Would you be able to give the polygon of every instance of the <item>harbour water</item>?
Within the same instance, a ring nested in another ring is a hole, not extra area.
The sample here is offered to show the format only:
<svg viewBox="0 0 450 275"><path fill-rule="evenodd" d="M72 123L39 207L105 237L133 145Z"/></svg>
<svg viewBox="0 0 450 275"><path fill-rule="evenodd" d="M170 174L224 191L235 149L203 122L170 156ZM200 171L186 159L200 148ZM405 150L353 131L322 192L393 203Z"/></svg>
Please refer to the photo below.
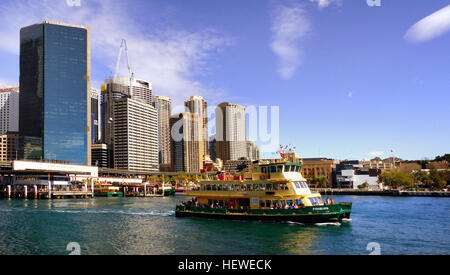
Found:
<svg viewBox="0 0 450 275"><path fill-rule="evenodd" d="M372 250L368 250L368 243L378 243L381 254L450 254L450 198L408 197L381 197L335 196L335 202L354 202L352 219L338 224L326 224L306 225L290 223L277 224L273 223L228 221L174 218L174 207L184 198L99 198L83 200L55 200L51 201L19 200L0 200L0 254L65 255L71 253L66 250L68 244L74 242L80 244L82 255L113 254L128 254L223 255L236 254L240 255L307 254L370 254Z"/></svg>

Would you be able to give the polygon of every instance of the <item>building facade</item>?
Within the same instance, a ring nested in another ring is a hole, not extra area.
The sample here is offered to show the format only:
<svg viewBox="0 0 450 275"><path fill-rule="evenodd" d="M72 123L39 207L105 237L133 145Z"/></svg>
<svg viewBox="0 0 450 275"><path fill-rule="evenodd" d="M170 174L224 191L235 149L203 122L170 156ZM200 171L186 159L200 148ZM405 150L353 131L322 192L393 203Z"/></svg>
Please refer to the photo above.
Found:
<svg viewBox="0 0 450 275"><path fill-rule="evenodd" d="M91 144L95 144L99 142L100 136L99 129L100 131L99 110L99 94L98 90L94 89L91 89L90 92L91 115Z"/></svg>
<svg viewBox="0 0 450 275"><path fill-rule="evenodd" d="M247 156L249 160L254 161L260 160L260 151L257 145L252 141L247 141Z"/></svg>
<svg viewBox="0 0 450 275"><path fill-rule="evenodd" d="M216 156L225 162L229 160L237 160L248 157L247 152L246 125L246 112L245 107L237 104L227 103L221 103L216 110Z"/></svg>
<svg viewBox="0 0 450 275"><path fill-rule="evenodd" d="M181 113L172 116L170 120L170 125L173 135L171 145L171 151L172 155L171 159L172 165L171 165L173 172L200 173L203 168L204 156L202 152L203 144L202 136L203 136L201 117L194 113Z"/></svg>
<svg viewBox="0 0 450 275"><path fill-rule="evenodd" d="M320 177L327 177L327 184L330 188L334 186L333 170L336 166L335 160L324 158L304 158L303 161L302 174L304 178L308 179L312 179Z"/></svg>
<svg viewBox="0 0 450 275"><path fill-rule="evenodd" d="M13 87L11 88L4 88L0 89L0 136L9 132L18 132L19 128L19 87Z"/></svg>
<svg viewBox="0 0 450 275"><path fill-rule="evenodd" d="M159 151L159 158L160 170L164 172L169 172L171 165L171 136L170 119L172 107L171 106L171 99L167 97L163 96L154 96L153 103L158 115Z"/></svg>
<svg viewBox="0 0 450 275"><path fill-rule="evenodd" d="M197 114L200 118L201 125L203 134L202 137L203 144L202 153L204 155L208 155L209 153L209 144L208 139L209 141L208 114L208 106L206 101L200 96L193 96L186 100L185 103L185 111L189 113L193 113Z"/></svg>
<svg viewBox="0 0 450 275"><path fill-rule="evenodd" d="M19 134L18 132L17 132L8 132L0 136L0 162L5 162L15 160L19 159L18 158Z"/></svg>
<svg viewBox="0 0 450 275"><path fill-rule="evenodd" d="M107 168L112 166L111 163L114 160L109 159L108 152L108 146L105 144L93 144L91 148L92 152L92 166L96 166L100 168Z"/></svg>
<svg viewBox="0 0 450 275"><path fill-rule="evenodd" d="M141 100L125 97L115 102L114 115L114 168L119 169L138 171L142 171L159 172L159 164L158 153L159 149L158 142L158 131L157 112L155 108Z"/></svg>
<svg viewBox="0 0 450 275"><path fill-rule="evenodd" d="M91 130L91 115L90 92L91 70L90 31L88 27L46 21L42 23L22 28L20 32L20 104L19 113L20 156L26 160L43 159L68 161L78 164L91 164Z"/></svg>

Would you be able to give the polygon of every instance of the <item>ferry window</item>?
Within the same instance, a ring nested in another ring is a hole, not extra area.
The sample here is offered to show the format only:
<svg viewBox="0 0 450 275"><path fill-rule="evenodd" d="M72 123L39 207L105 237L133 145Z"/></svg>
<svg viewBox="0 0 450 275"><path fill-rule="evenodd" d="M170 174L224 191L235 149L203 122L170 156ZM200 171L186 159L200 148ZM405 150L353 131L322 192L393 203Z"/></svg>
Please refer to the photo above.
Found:
<svg viewBox="0 0 450 275"><path fill-rule="evenodd" d="M259 185L260 191L265 191L265 185L264 184L261 184Z"/></svg>
<svg viewBox="0 0 450 275"><path fill-rule="evenodd" d="M205 191L205 185L202 185L201 188L202 191Z"/></svg>
<svg viewBox="0 0 450 275"><path fill-rule="evenodd" d="M277 170L276 166L271 166L270 169L271 174L272 173L276 173L276 168Z"/></svg>
<svg viewBox="0 0 450 275"><path fill-rule="evenodd" d="M265 206L265 202L264 201L260 201L260 208L264 208Z"/></svg>
<svg viewBox="0 0 450 275"><path fill-rule="evenodd" d="M266 206L267 208L271 208L272 206L272 204L270 200L266 200Z"/></svg>
<svg viewBox="0 0 450 275"><path fill-rule="evenodd" d="M223 190L222 185L218 185L218 191L222 191Z"/></svg>
<svg viewBox="0 0 450 275"><path fill-rule="evenodd" d="M266 190L271 191L273 189L273 185L271 184L266 184Z"/></svg>
<svg viewBox="0 0 450 275"><path fill-rule="evenodd" d="M296 172L300 172L300 166L296 166Z"/></svg>
<svg viewBox="0 0 450 275"><path fill-rule="evenodd" d="M241 191L241 186L239 185L235 185L235 191Z"/></svg>
<svg viewBox="0 0 450 275"><path fill-rule="evenodd" d="M229 206L229 201L227 200L225 200L225 208L228 208Z"/></svg>
<svg viewBox="0 0 450 275"><path fill-rule="evenodd" d="M245 185L241 185L241 191L247 191L247 186Z"/></svg>
<svg viewBox="0 0 450 275"><path fill-rule="evenodd" d="M216 185L212 185L212 191L217 191L217 186Z"/></svg>
<svg viewBox="0 0 450 275"><path fill-rule="evenodd" d="M292 170L293 166L286 166L286 172L292 172L293 170L293 168Z"/></svg>
<svg viewBox="0 0 450 275"><path fill-rule="evenodd" d="M206 188L207 191L210 191L211 189L211 185L207 185Z"/></svg>
<svg viewBox="0 0 450 275"><path fill-rule="evenodd" d="M287 204L290 206L292 206L293 202L292 200L287 200Z"/></svg>
<svg viewBox="0 0 450 275"><path fill-rule="evenodd" d="M278 173L282 173L283 171L283 166L277 166Z"/></svg>
<svg viewBox="0 0 450 275"><path fill-rule="evenodd" d="M213 202L212 200L208 200L208 206L210 206L214 203Z"/></svg>
<svg viewBox="0 0 450 275"><path fill-rule="evenodd" d="M262 173L267 173L267 171L266 167L262 167L262 169L261 167Z"/></svg>
<svg viewBox="0 0 450 275"><path fill-rule="evenodd" d="M285 200L280 200L280 203L283 207L285 204Z"/></svg>

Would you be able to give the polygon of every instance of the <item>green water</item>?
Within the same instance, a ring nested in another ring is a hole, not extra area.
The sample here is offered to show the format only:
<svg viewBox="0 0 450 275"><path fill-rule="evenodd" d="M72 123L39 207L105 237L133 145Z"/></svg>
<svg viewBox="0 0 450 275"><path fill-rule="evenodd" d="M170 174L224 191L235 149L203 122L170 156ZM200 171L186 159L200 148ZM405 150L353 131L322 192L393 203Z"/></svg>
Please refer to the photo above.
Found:
<svg viewBox="0 0 450 275"><path fill-rule="evenodd" d="M206 255L241 254L247 255L276 254L370 254L366 247L371 241L380 244L381 254L450 254L450 198L415 198L335 196L337 202L354 202L352 219L337 225L330 224L306 225L290 223L270 223L208 220L184 218L175 218L173 210L182 198L99 198L84 200L60 200L48 201L0 200L0 254L70 254L66 249L69 243L76 242L81 246L81 254L147 254Z"/></svg>

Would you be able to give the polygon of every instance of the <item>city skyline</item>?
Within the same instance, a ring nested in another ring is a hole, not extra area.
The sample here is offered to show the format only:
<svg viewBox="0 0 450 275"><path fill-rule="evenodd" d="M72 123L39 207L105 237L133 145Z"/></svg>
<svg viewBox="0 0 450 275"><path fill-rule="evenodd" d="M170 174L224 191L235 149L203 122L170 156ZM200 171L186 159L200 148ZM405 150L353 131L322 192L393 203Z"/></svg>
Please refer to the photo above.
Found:
<svg viewBox="0 0 450 275"><path fill-rule="evenodd" d="M0 85L15 85L18 80L18 28L14 25L20 23L20 27L46 20L55 20L91 26L93 34L93 88L97 88L110 74L122 36L129 41L130 55L138 77L153 82L156 93L173 98L176 106L182 106L182 101L198 93L212 106L225 101L248 105L280 106L280 144L294 144L301 156L322 156L338 159L363 159L378 156L386 158L393 154L404 159L434 158L449 151L448 137L450 121L445 112L449 97L448 58L444 53L450 39L446 20L427 20L439 25L434 33L425 33L422 19L428 16L440 18L436 11L447 12L445 0L431 3L413 3L409 1L383 2L381 7L370 7L363 1L304 1L265 1L248 1L237 6L237 2L217 3L224 10L214 9L205 1L194 2L191 8L179 1L145 3L134 0L135 9L149 6L163 10L159 18L144 19L139 12L135 18L106 40L104 31L106 19L121 8L120 2L82 1L81 7L68 7L64 1L43 1L39 4L32 1L5 1L0 20L17 19L2 23L7 27L0 32L5 39L0 48L0 58L5 61L0 71ZM277 25L289 31L289 22L297 23L302 28L297 28L287 37L278 31ZM101 7L112 7L110 15L102 13L94 19L87 17ZM225 22L224 15L228 12L234 12L234 22ZM201 13L201 8L209 10L210 15L203 15L195 20L189 20ZM143 32L150 23L156 29L146 36ZM167 53L160 59L148 59L157 53ZM292 57L283 52L284 46L294 51ZM250 15L241 13L246 7L255 11ZM26 8L22 15L17 15L17 6ZM350 31L356 35L343 37L339 33ZM101 41L106 43L105 52L98 50ZM165 29L172 29L172 33L161 35ZM163 22L155 23L160 17L165 18ZM188 21L193 22L185 28L183 24ZM143 53L142 61L135 56ZM266 153L262 157L273 156Z"/></svg>

